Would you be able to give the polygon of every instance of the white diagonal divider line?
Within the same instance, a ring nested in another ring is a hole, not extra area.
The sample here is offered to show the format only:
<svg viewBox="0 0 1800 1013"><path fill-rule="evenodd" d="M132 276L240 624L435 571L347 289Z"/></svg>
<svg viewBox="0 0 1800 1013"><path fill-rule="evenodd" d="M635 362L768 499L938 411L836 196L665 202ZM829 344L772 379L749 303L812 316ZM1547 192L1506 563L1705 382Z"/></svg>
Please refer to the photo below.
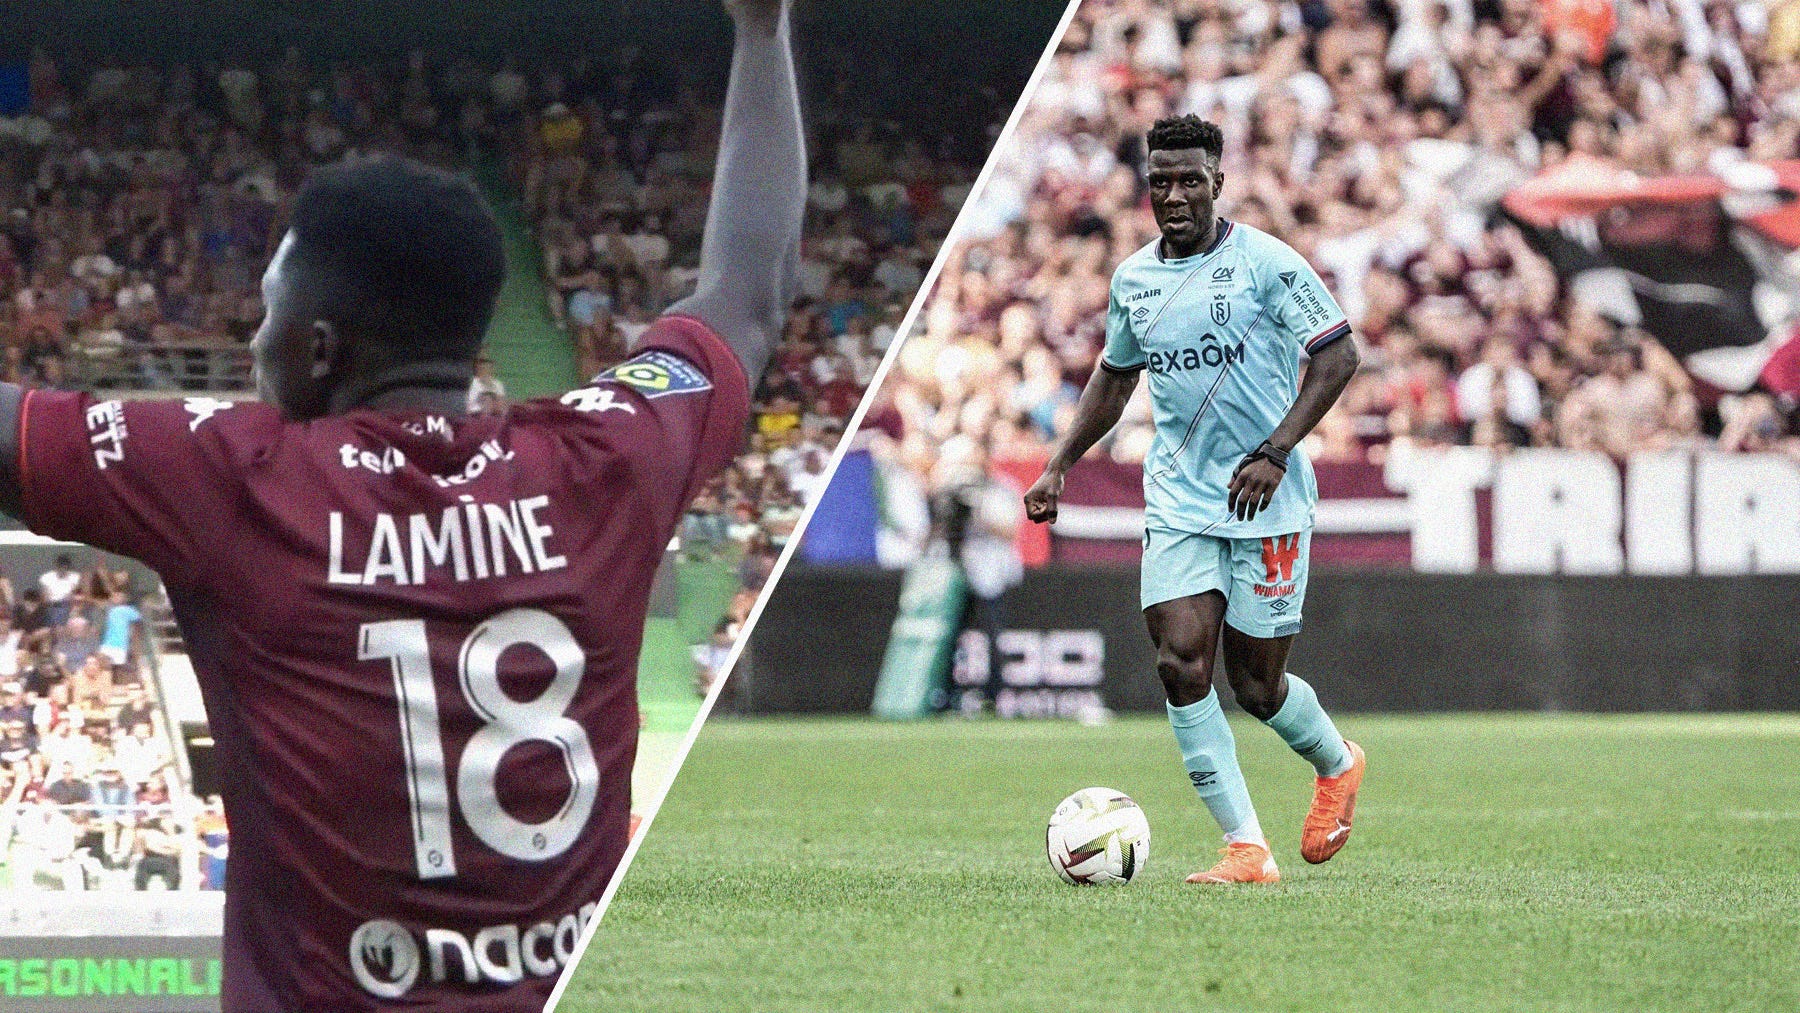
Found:
<svg viewBox="0 0 1800 1013"><path fill-rule="evenodd" d="M772 593L788 565L864 419L872 398L887 376L942 271L947 256L959 243L972 209L983 194L998 162L996 158L1016 128L1082 0L1071 0L990 152L989 158L962 205L881 362L831 456L816 495L806 505L755 602L723 666L721 676L714 681L664 779L663 796L642 816L643 822L630 842L547 1002L544 1013L554 1013L638 851L654 825L654 820L751 636Z"/></svg>
<svg viewBox="0 0 1800 1013"><path fill-rule="evenodd" d="M71 542L39 535L26 530L0 530L0 547L25 546L56 547L80 547L81 543Z"/></svg>

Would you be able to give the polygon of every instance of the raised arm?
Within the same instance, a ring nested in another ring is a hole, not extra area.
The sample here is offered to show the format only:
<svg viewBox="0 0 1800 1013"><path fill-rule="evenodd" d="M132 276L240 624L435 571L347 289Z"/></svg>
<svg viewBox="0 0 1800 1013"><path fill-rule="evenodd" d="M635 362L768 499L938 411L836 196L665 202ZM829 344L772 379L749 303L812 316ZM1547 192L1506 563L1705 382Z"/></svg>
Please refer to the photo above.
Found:
<svg viewBox="0 0 1800 1013"><path fill-rule="evenodd" d="M788 0L726 0L736 23L736 43L696 293L672 306L668 312L698 317L720 334L737 354L754 386L783 327L785 315L797 284L799 250L806 196L806 154L789 29Z"/></svg>
<svg viewBox="0 0 1800 1013"><path fill-rule="evenodd" d="M1067 471L1097 442L1117 424L1137 385L1141 369L1118 370L1101 361L1096 367L1082 393L1071 429L1058 444L1041 476L1025 494L1024 500L1027 517L1036 523L1055 522L1057 515L1058 501Z"/></svg>

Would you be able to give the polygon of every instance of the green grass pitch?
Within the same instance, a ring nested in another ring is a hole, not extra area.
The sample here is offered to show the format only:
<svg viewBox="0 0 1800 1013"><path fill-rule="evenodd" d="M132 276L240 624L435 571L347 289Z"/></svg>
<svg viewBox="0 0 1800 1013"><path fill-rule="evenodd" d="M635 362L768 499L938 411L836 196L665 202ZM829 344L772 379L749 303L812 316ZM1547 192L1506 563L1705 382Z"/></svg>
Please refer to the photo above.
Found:
<svg viewBox="0 0 1800 1013"><path fill-rule="evenodd" d="M1328 865L1307 866L1296 853L1312 772L1269 731L1240 718L1235 728L1246 774L1285 878L1276 887L1187 887L1181 878L1212 860L1218 834L1187 781L1164 722L1136 717L1094 729L1064 723L938 722L899 726L857 721L715 721L705 729L558 1011L1288 1011L1800 1011L1800 716L1664 717L1492 716L1346 717L1339 724L1371 758L1351 843ZM1093 784L1127 791L1147 810L1153 839L1148 867L1127 887L1067 887L1043 857L1043 824L1060 797Z"/></svg>

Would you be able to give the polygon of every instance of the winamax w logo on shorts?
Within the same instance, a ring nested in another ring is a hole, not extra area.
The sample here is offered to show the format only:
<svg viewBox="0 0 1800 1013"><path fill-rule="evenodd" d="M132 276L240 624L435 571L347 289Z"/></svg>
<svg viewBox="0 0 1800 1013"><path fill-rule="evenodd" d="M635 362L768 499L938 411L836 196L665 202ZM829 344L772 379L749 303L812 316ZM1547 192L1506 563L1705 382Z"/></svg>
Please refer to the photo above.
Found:
<svg viewBox="0 0 1800 1013"><path fill-rule="evenodd" d="M1265 582L1254 584L1252 590L1258 597L1275 598L1284 598L1295 593L1294 572L1300 553L1300 533L1274 537L1261 538L1263 564L1265 569Z"/></svg>
<svg viewBox="0 0 1800 1013"><path fill-rule="evenodd" d="M1297 533L1275 537L1266 537L1262 539L1262 557L1266 572L1266 580L1271 583L1278 581L1289 581L1293 579L1295 564L1298 558L1300 549L1300 535Z"/></svg>

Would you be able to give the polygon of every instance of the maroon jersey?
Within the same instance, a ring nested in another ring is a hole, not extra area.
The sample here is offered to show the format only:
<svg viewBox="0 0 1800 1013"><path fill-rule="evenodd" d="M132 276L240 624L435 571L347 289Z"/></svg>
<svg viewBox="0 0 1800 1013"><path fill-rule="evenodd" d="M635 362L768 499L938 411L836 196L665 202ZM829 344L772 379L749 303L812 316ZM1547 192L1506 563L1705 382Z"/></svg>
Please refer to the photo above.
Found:
<svg viewBox="0 0 1800 1013"><path fill-rule="evenodd" d="M499 419L363 409L307 423L284 422L272 406L201 399L125 402L31 391L20 416L25 517L32 529L140 558L162 574L201 682L218 754L232 839L225 916L223 1007L230 1013L411 1009L538 1012L627 845L630 779L637 738L636 666L653 577L684 508L703 482L731 461L744 433L749 397L743 370L718 337L694 318L665 317L647 332L634 358L559 400L523 403Z"/></svg>

